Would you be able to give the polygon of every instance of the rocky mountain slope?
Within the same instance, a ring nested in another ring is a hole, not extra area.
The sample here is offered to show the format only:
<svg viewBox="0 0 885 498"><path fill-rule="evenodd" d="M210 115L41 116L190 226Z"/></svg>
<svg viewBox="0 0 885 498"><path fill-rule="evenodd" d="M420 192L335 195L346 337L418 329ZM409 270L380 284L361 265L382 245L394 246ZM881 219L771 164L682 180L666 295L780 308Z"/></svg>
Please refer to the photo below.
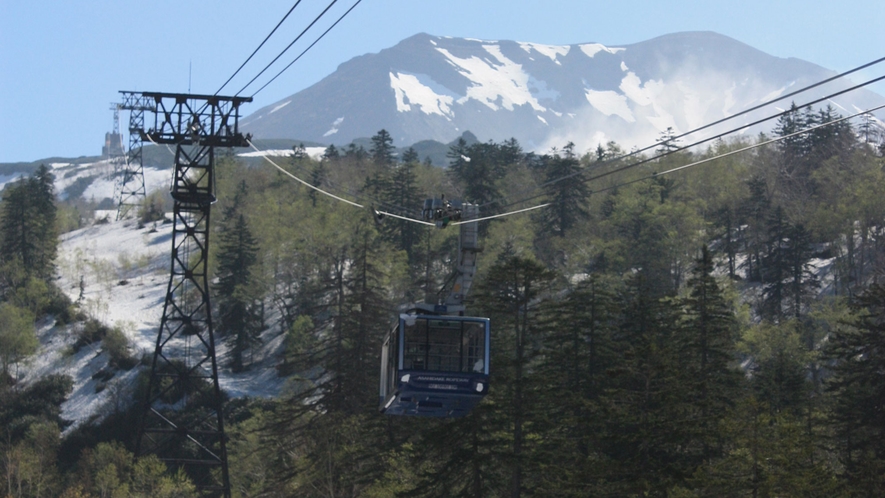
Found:
<svg viewBox="0 0 885 498"><path fill-rule="evenodd" d="M680 134L834 75L832 71L801 60L773 57L733 39L710 32L675 33L635 44L613 47L595 43L555 46L518 42L450 38L418 34L376 54L363 55L340 65L337 71L311 87L253 113L241 121L244 129L259 138L295 138L343 145L358 137L370 137L382 127L390 132L399 147L429 138L446 144L468 129L483 141L516 138L529 150L543 150L572 141L583 151L612 139L628 147L652 143L669 127ZM830 101L843 116L872 106L882 98L863 89ZM795 98L797 105L849 85L839 81ZM729 129L777 111L772 107L728 124ZM772 128L768 124L743 131L752 134ZM789 99L777 105L786 109Z"/></svg>

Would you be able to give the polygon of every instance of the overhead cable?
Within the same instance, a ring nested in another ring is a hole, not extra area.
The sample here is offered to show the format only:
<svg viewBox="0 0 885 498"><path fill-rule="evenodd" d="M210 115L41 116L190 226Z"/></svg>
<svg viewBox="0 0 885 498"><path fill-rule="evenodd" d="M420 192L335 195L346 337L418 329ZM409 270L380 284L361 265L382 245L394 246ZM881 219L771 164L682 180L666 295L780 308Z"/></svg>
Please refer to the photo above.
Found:
<svg viewBox="0 0 885 498"><path fill-rule="evenodd" d="M683 170L757 148L765 146L828 126L885 108L884 104L852 115L817 125L786 135L714 156L640 178L627 181L611 186L591 191L590 194L604 192L657 177ZM509 216L549 206L555 204L551 202L483 218L452 223L452 225L481 221ZM581 181L590 181L598 179L614 172L610 172Z"/></svg>
<svg viewBox="0 0 885 498"><path fill-rule="evenodd" d="M247 142L255 151L260 153L263 158L282 173L299 182L305 186L315 191L339 201L358 208L366 208L366 206L352 201L323 190L296 176L280 166L272 160L253 144L251 141L247 140ZM402 216L385 211L375 210L380 214L402 220L430 226L435 226L433 223Z"/></svg>
<svg viewBox="0 0 885 498"><path fill-rule="evenodd" d="M351 12L362 0L357 0L354 4L327 29L310 45L303 51L292 61L267 82L251 95L253 98L266 87L302 57L308 51L315 45L333 28Z"/></svg>
<svg viewBox="0 0 885 498"><path fill-rule="evenodd" d="M702 144L722 138L743 129L763 123L788 114L794 111L786 110L778 113L704 139L699 140L691 144L669 150L663 153L640 160L593 177L577 180L583 182L587 182L627 170ZM865 82L803 104L799 108L807 107L830 99L836 96L853 91L868 85L885 79L884 75ZM530 190L535 191L558 182L586 174L590 171L586 169L548 181ZM502 207L506 207L530 201L546 195L545 191L541 193L509 203ZM604 164L629 157L639 152L635 152L602 162ZM500 201L492 200L480 206L485 206ZM641 150L649 150L649 146ZM657 143L652 147L661 145Z"/></svg>
<svg viewBox="0 0 885 498"><path fill-rule="evenodd" d="M728 116L673 137L664 142L658 142L602 162L603 164L620 160L635 156L659 146L663 143L668 143L747 114L833 81L885 61L885 56L875 60L779 97L757 105L733 115ZM720 134L684 147L678 148L652 158L656 159L721 137L747 127L752 126L773 118L772 117L741 126ZM523 191L524 192L531 192L549 185L583 174L583 172L580 172L550 180L542 184ZM883 79L878 78L804 105L810 105ZM501 202L501 199L495 199L481 205L481 207Z"/></svg>
<svg viewBox="0 0 885 498"><path fill-rule="evenodd" d="M223 89L243 68L255 55L264 45L300 3L303 0L297 0L296 2L283 17L252 53L243 63L225 82L214 94L217 96Z"/></svg>
<svg viewBox="0 0 885 498"><path fill-rule="evenodd" d="M330 4L291 42L269 63L241 89L237 92L235 96L238 96L275 63L280 58L317 22L330 10L338 0L333 0Z"/></svg>

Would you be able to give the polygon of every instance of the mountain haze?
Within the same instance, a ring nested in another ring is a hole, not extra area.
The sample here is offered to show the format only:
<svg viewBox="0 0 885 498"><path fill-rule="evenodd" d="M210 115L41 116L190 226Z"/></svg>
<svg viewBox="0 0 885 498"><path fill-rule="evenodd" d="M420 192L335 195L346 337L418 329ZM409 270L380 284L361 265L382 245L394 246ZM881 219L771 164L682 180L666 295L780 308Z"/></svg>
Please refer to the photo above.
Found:
<svg viewBox="0 0 885 498"><path fill-rule="evenodd" d="M710 32L688 32L667 35L638 43L613 47L592 43L557 46L511 41L485 41L418 34L376 54L365 54L340 65L335 72L309 88L263 108L243 119L242 128L260 138L293 138L345 145L357 137L369 137L382 128L389 131L398 147L429 139L447 143L469 129L482 140L504 140L515 136L528 149L543 150L572 141L583 151L612 139L626 146L653 143L668 126L680 134L834 75L832 71L799 59L774 57L728 37ZM845 116L871 106L880 97L863 89L830 101ZM848 82L837 82L796 97L797 105L847 86ZM773 108L743 117L720 131L772 114ZM745 132L770 131L771 122ZM776 104L786 109L789 100Z"/></svg>

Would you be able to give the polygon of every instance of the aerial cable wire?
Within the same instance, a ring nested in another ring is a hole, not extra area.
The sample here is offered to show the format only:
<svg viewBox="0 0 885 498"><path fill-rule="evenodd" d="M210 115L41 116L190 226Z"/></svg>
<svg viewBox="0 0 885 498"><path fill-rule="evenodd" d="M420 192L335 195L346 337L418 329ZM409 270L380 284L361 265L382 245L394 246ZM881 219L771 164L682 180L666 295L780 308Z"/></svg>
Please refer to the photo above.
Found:
<svg viewBox="0 0 885 498"><path fill-rule="evenodd" d="M712 161L771 144L825 127L885 108L885 104L844 117L801 130L794 133L697 161L638 179L628 181L615 185L592 191L591 194L603 192L649 179L707 163ZM314 186L289 172L274 162L267 155L261 154L267 161L280 171L311 189L330 197L358 208L366 208L363 205L335 195ZM454 225L491 220L510 216L539 209L553 205L553 201L534 206L480 218L450 223ZM593 181L647 162L647 160L628 165L581 181L586 182ZM378 210L378 213L398 219L425 225L433 226L435 224ZM246 141L257 152L263 152L250 141ZM533 198L517 201L516 203L525 202ZM785 114L780 113L769 119Z"/></svg>
<svg viewBox="0 0 885 498"><path fill-rule="evenodd" d="M733 115L715 121L670 138L666 141L656 143L604 161L600 165L628 158L695 133L749 113L820 86L885 61L885 56L844 72L794 91L769 101L762 103ZM768 118L753 123L747 124L702 141L679 148L657 156L651 159L659 158L721 137L747 127L753 126L772 118ZM531 192L544 187L573 177L584 173L580 172L551 180L542 184L522 191ZM857 88L879 81L879 78L851 88L846 91L851 91ZM481 207L501 202L500 198L483 203ZM839 95L845 91L831 94L828 98ZM820 99L812 102L799 107L816 103L824 99Z"/></svg>
<svg viewBox="0 0 885 498"><path fill-rule="evenodd" d="M302 0L297 0L296 2L283 17L246 60L225 82L214 94L216 97L223 89L243 68L256 54L276 31L293 11L300 4Z"/></svg>
<svg viewBox="0 0 885 498"><path fill-rule="evenodd" d="M691 163L660 172L655 173L642 178L626 181L616 185L607 187L592 191L591 193L598 193L603 192L664 175L676 172L690 168L716 160L734 155L771 144L803 134L812 132L818 129L833 125L872 112L885 108L885 103L884 104L844 117L816 125L793 133L731 151L709 158L702 159Z"/></svg>
<svg viewBox="0 0 885 498"><path fill-rule="evenodd" d="M347 188L341 186L330 180L326 179L322 182L328 186L329 190L333 192L337 192L342 195L346 192L346 195L351 196L361 203L367 200L369 205L383 207L386 209L402 213L406 213L415 211L414 209L410 209L393 203L379 200L364 194L354 192ZM305 175L309 173L298 164L292 165L297 169L296 173ZM263 155L267 155L268 151L262 150L254 146L255 150ZM270 154L273 155L280 156L280 154Z"/></svg>
<svg viewBox="0 0 885 498"><path fill-rule="evenodd" d="M240 90L234 96L238 96L266 71L290 49L296 42L300 40L305 33L319 21L338 0L333 0L313 21L268 64Z"/></svg>
<svg viewBox="0 0 885 498"><path fill-rule="evenodd" d="M357 0L352 6L329 27L310 45L303 51L298 56L267 82L251 95L253 98L262 90L276 79L303 56L308 51L315 45L356 7L362 0Z"/></svg>
<svg viewBox="0 0 885 498"><path fill-rule="evenodd" d="M315 191L332 198L358 208L364 209L366 206L352 201L323 190L296 176L280 166L272 160L266 155L262 154L263 158L284 174ZM402 216L385 211L375 210L380 214L405 221L413 222L424 225L435 226L435 224L421 220ZM251 141L247 140L247 143L257 152L263 152L255 146Z"/></svg>
<svg viewBox="0 0 885 498"><path fill-rule="evenodd" d="M792 110L787 110L778 113L704 139L699 140L691 144L675 148L664 153L640 160L593 177L577 180L581 182L585 182L594 180L630 169L711 141L723 138L740 130L753 126L790 114ZM796 108L804 108L830 99L836 96L844 94L885 79L884 75L800 105ZM587 174L590 170L585 169L548 181L529 190L529 192L538 190L564 180ZM532 196L504 204L504 208L518 204L530 201L546 195L545 191ZM635 151L628 154L604 161L598 166L635 155L640 151ZM499 202L501 200L492 200L480 206L481 207ZM647 150L652 147L661 146L660 142L640 150Z"/></svg>
<svg viewBox="0 0 885 498"><path fill-rule="evenodd" d="M848 116L800 130L796 132L721 154L708 158L703 159L684 165L636 179L630 180L614 185L591 191L589 194L600 193L683 170L754 149L765 146L825 127L885 108L884 104ZM467 220L450 223L454 225L483 221L509 216L550 206L555 203L550 202L530 207L471 220ZM614 172L609 172L581 181L590 181L598 179Z"/></svg>

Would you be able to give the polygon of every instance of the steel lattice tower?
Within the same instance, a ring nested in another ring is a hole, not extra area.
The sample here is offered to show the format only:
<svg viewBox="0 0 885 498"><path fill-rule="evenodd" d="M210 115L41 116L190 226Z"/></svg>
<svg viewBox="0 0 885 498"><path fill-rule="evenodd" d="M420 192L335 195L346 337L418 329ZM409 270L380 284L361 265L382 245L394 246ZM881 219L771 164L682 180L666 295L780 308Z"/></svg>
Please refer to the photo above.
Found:
<svg viewBox="0 0 885 498"><path fill-rule="evenodd" d="M115 192L114 200L117 201L118 208L116 218L118 220L125 218L131 208L138 205L141 200L146 196L143 168L142 145L143 147L144 117L144 112L156 110L154 102L139 93L122 91L123 99L122 104L116 104L118 109L130 111L129 122L129 147L125 162L123 162L116 175Z"/></svg>
<svg viewBox="0 0 885 498"><path fill-rule="evenodd" d="M111 133L106 135L106 144L102 151L107 155L109 165L113 167L112 177L115 182L115 199L119 198L117 191L119 190L119 180L123 171L126 167L125 149L123 148L122 137L119 126L119 112L121 109L121 105L116 103L112 103L110 108L113 112L113 128Z"/></svg>
<svg viewBox="0 0 885 498"><path fill-rule="evenodd" d="M176 145L172 193L174 201L174 224L172 236L171 271L151 369L151 375L136 447L136 457L152 453L171 466L185 469L203 493L230 498L231 493L223 424L223 400L219 385L209 292L208 264L210 207L215 200L214 158L216 147L239 147L247 145L247 139L238 130L239 106L252 98L143 92L140 97L151 104L150 111L156 115L154 125L149 131L139 130L142 137L158 144Z"/></svg>

